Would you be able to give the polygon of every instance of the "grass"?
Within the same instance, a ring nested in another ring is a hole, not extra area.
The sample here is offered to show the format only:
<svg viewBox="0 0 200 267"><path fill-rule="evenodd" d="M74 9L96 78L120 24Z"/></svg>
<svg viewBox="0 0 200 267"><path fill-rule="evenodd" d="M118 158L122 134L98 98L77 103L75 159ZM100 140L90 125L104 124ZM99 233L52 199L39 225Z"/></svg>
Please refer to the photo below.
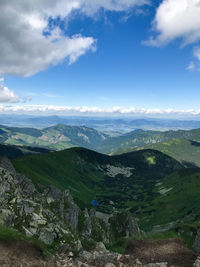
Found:
<svg viewBox="0 0 200 267"><path fill-rule="evenodd" d="M150 204L151 208L145 207L141 213L141 226L150 231L149 225L164 225L170 222L175 222L194 223L200 219L200 212L199 208L200 204L200 199L199 195L200 189L200 169L196 168L197 169L187 169L181 170L172 174L168 176L163 179L161 187L167 189L172 189L164 194L160 194L155 197ZM154 190L160 191L160 186ZM144 219L144 213L147 216Z"/></svg>
<svg viewBox="0 0 200 267"><path fill-rule="evenodd" d="M175 232L176 231L171 230L167 231L158 233L151 234L153 233L148 233L140 236L138 239L141 240L161 240L175 238L180 238L180 236Z"/></svg>
<svg viewBox="0 0 200 267"><path fill-rule="evenodd" d="M50 252L51 251L49 247L42 242L37 239L30 237L28 237L23 234L19 232L15 229L6 227L0 224L0 240L4 242L18 241L19 240L27 242L35 245L40 249L43 251L44 255L48 255Z"/></svg>
<svg viewBox="0 0 200 267"><path fill-rule="evenodd" d="M175 239L180 239L184 241L186 245L189 249L194 250L193 244L197 233L200 226L200 224L197 225L193 224L178 224L177 226L170 230L164 232L156 233L146 233L141 234L137 237L131 238L122 238L111 244L107 245L107 249L113 252L118 252L116 253L124 254L126 250L126 248L129 242L134 239L135 240L149 240L154 241L158 240Z"/></svg>
<svg viewBox="0 0 200 267"><path fill-rule="evenodd" d="M14 229L8 228L2 225L0 225L0 240L5 241L20 240L24 240L25 236L24 236L16 230Z"/></svg>
<svg viewBox="0 0 200 267"><path fill-rule="evenodd" d="M111 244L108 244L106 247L109 251L114 252L121 254L124 254L125 252L125 250L129 242L130 241L134 238L127 239L129 238L122 238L117 241Z"/></svg>
<svg viewBox="0 0 200 267"><path fill-rule="evenodd" d="M54 249L57 244L55 241L53 244L49 245L44 244L43 242L37 239L32 237L28 237L15 229L6 227L0 224L0 241L2 241L8 243L12 242L13 241L23 241L34 245L35 246L40 250L41 250L45 258L56 253Z"/></svg>
<svg viewBox="0 0 200 267"><path fill-rule="evenodd" d="M113 252L118 252L116 253L124 254L127 246L129 242L130 241L134 239L135 240L158 240L174 238L180 238L180 236L173 231L167 231L163 233L151 234L141 234L137 237L131 238L122 238L111 244L107 245L107 249Z"/></svg>
<svg viewBox="0 0 200 267"><path fill-rule="evenodd" d="M125 149L122 150L123 153L130 151L135 151L143 149L154 149L162 152L174 158L183 164L187 167L192 167L197 166L195 167L200 167L200 146L199 142L185 139L174 139L167 141L140 147L132 149L128 148L127 150Z"/></svg>
<svg viewBox="0 0 200 267"><path fill-rule="evenodd" d="M147 157L146 159L149 163L150 164L155 165L156 163L155 157Z"/></svg>
<svg viewBox="0 0 200 267"><path fill-rule="evenodd" d="M94 152L90 150L79 148L72 148L67 150L40 155L28 156L16 159L12 161L17 171L22 173L32 180L35 185L41 190L46 186L53 185L63 190L70 189L71 193L78 205L84 208L91 207L91 202L94 198L100 203L98 209L104 211L111 212L113 208L109 201L114 201L116 208L122 209L131 208L130 204L135 200L132 196L137 197L136 205L140 208L140 204L148 202L153 196L152 191L156 182L163 177L177 169L181 168L180 164L174 160L157 151L149 150L141 151L112 157ZM114 177L110 177L101 167L106 168L107 165L134 169L130 177L126 177L122 174L118 174ZM149 157L152 158L155 164L151 164L145 159Z"/></svg>
<svg viewBox="0 0 200 267"><path fill-rule="evenodd" d="M98 187L98 182L102 181L104 177L102 173L98 171L94 165L88 163L88 165L84 163L84 161L80 159L76 153L76 149L71 149L66 151L61 151L57 153L52 153L48 154L44 157L38 157L32 156L19 159L13 161L14 165L18 171L24 173L27 177L31 178L36 185L45 187L50 185L54 185L62 190L70 188L73 195L76 199L81 199L80 204L89 205L94 197L96 193L95 186Z"/></svg>

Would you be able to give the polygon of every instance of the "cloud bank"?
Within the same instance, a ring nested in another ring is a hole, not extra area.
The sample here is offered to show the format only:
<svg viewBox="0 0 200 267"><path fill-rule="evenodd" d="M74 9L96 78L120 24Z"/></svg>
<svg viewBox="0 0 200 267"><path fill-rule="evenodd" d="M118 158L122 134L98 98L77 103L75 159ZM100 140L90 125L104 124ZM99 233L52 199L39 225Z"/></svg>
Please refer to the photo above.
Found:
<svg viewBox="0 0 200 267"><path fill-rule="evenodd" d="M61 0L40 0L28 1L22 0L18 1L14 0L4 1L6 0L0 0L0 25L4 25L0 29L0 75L18 75L26 77L46 69L54 65L61 63L67 59L70 65L89 50L95 51L96 47L96 40L92 37L86 37L79 34L72 36L66 36L58 26L50 27L49 20L51 20L59 18L64 21L70 20L74 11L90 16L94 16L101 8L108 11L126 11L136 6L140 6L146 4L148 0Z"/></svg>
<svg viewBox="0 0 200 267"><path fill-rule="evenodd" d="M90 107L86 106L80 107L60 106L50 105L16 105L8 106L0 105L0 113L13 113L18 114L22 113L29 114L35 114L46 115L50 114L59 115L142 115L140 116L147 115L153 115L151 116L160 115L170 115L191 116L195 116L200 115L200 110L193 110L195 109L186 110L164 109L166 110L156 109L150 109L140 108L140 109L132 107L131 108L117 107L108 108Z"/></svg>

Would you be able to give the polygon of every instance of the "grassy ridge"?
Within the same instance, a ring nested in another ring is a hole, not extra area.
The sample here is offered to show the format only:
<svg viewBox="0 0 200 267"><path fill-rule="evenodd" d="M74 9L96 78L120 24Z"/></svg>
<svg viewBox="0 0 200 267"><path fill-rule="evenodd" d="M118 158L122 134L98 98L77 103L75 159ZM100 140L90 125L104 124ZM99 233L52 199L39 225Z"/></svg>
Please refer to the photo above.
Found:
<svg viewBox="0 0 200 267"><path fill-rule="evenodd" d="M174 158L183 164L184 166L189 167L200 167L200 142L184 139L173 139L171 140L154 144L133 149L129 148L130 149L122 149L117 151L116 154L126 153L127 152L140 150L145 149L154 149L162 152Z"/></svg>

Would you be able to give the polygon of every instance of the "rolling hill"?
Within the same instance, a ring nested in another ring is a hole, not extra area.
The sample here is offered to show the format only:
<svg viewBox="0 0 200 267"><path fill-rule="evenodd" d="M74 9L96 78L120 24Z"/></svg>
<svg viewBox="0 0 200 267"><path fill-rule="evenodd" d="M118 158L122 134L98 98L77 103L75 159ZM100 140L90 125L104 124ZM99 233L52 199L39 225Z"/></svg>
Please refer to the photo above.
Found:
<svg viewBox="0 0 200 267"><path fill-rule="evenodd" d="M119 150L114 154L119 154L145 149L154 149L162 152L174 158L184 165L186 167L200 167L200 142L184 139L174 139L167 141L150 145L146 146L142 146L138 148L133 149L129 148Z"/></svg>
<svg viewBox="0 0 200 267"><path fill-rule="evenodd" d="M184 147L188 147L190 153L194 147L194 149L198 150L198 143L200 140L200 129L198 129L187 131L180 130L176 131L166 131L166 132L138 130L119 136L112 137L94 129L83 126L70 126L60 124L43 129L43 130L31 128L21 128L0 126L0 142L5 144L27 146L41 147L56 150L61 150L72 147L84 147L102 153L112 154L117 151L122 153L133 150L138 147L153 146L149 148L154 148L155 144L163 142L166 143L171 140L176 139L184 139L193 141L193 144L188 141L184 141L188 144L183 144ZM183 149L180 144L179 148L188 152L186 148ZM174 156L173 153L168 155Z"/></svg>
<svg viewBox="0 0 200 267"><path fill-rule="evenodd" d="M82 126L69 126L60 124L50 127L46 128L42 130L33 128L24 128L12 127L0 126L0 142L5 144L27 146L44 147L49 149L60 150L67 148L78 146L85 147L91 149L97 149L97 143L99 147L104 140L108 138L108 136L96 130Z"/></svg>
<svg viewBox="0 0 200 267"><path fill-rule="evenodd" d="M135 205L139 208L145 203L149 203L155 196L152 190L157 182L164 177L174 171L182 168L182 165L172 158L158 151L152 150L146 150L125 154L118 156L108 156L89 150L81 148L73 148L65 150L41 155L31 156L27 156L13 160L13 163L17 171L22 173L32 180L41 191L46 186L53 185L61 189L70 189L72 196L76 199L77 203L83 207L91 207L91 201L94 199L100 203L98 209L104 211L110 211L115 208L125 210Z"/></svg>
<svg viewBox="0 0 200 267"><path fill-rule="evenodd" d="M191 140L196 142L200 141L200 129L194 129L196 130L184 131L180 130L176 131L168 131L164 132L154 131L149 131L137 130L123 135L119 137L111 138L106 139L101 149L107 151L105 152L110 152L110 154L118 152L125 153L128 151L133 151L135 148L142 147L162 142L165 142L174 139L184 139Z"/></svg>

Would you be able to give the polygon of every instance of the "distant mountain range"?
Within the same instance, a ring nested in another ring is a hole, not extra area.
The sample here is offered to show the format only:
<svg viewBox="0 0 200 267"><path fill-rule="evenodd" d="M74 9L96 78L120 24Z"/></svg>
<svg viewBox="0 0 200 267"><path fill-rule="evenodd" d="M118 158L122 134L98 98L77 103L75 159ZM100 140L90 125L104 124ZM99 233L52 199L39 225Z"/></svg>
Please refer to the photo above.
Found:
<svg viewBox="0 0 200 267"><path fill-rule="evenodd" d="M0 115L0 124L12 127L26 127L43 128L52 126L58 124L62 124L74 126L85 126L89 128L93 128L104 132L108 134L116 135L118 134L132 131L136 129L165 131L168 130L176 130L180 129L185 130L189 130L197 128L200 128L200 120L192 120L164 119L142 118L132 118L100 117L88 117L84 116L80 117L64 116L40 116L18 115Z"/></svg>
<svg viewBox="0 0 200 267"><path fill-rule="evenodd" d="M0 126L0 142L3 144L38 147L55 150L60 150L72 147L83 147L103 153L118 154L127 152L142 148L152 148L163 152L173 157L182 162L194 163L193 165L199 166L199 155L200 129L191 130L187 131L183 130L172 131L151 131L137 130L124 134L120 136L112 137L111 136L94 129L83 126L70 126L59 124L54 126L42 129L12 127ZM176 141L173 139L180 139L183 141ZM169 143L172 142L172 147Z"/></svg>

